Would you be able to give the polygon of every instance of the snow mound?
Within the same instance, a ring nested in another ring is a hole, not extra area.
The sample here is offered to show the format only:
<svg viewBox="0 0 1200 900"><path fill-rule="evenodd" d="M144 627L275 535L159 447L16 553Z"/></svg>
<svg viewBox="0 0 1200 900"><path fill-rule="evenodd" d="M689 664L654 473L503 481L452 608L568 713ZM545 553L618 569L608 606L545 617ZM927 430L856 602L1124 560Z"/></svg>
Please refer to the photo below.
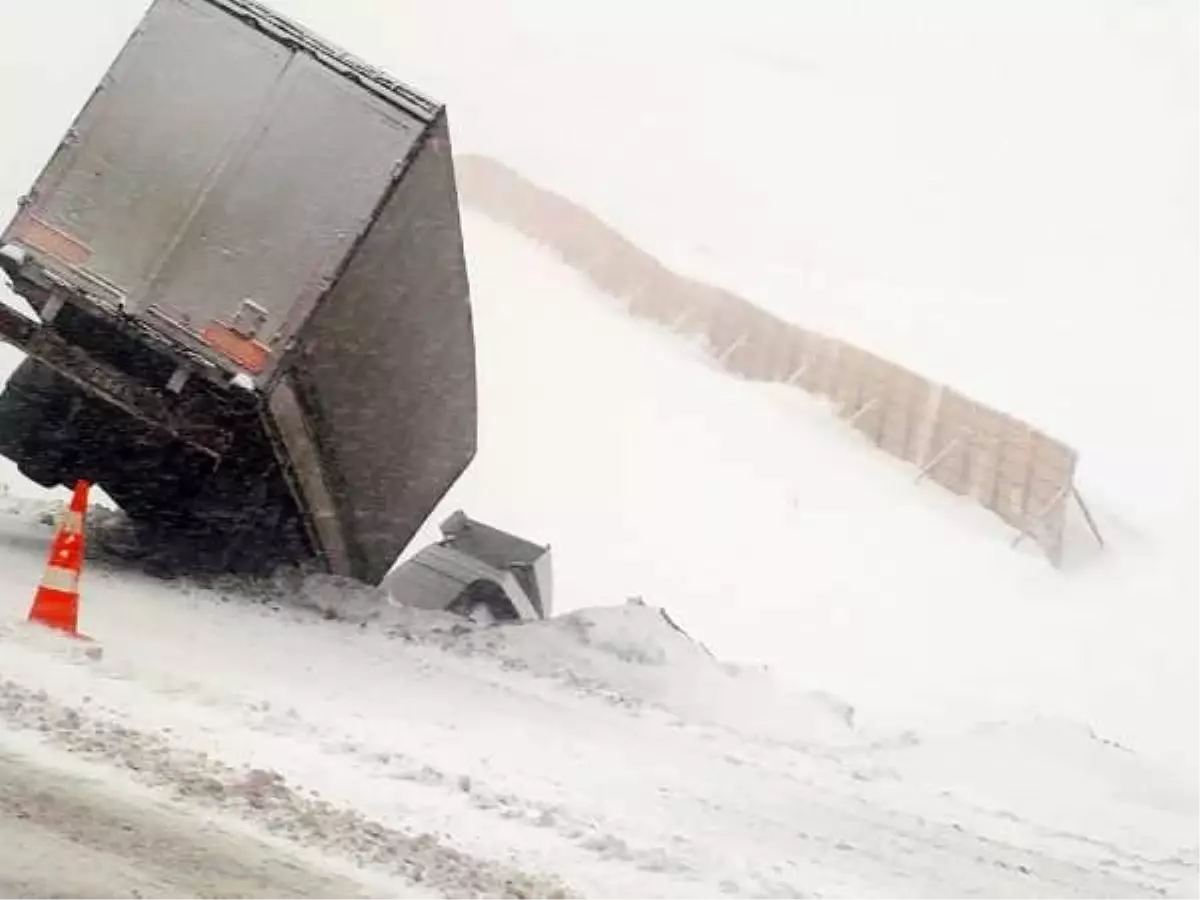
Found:
<svg viewBox="0 0 1200 900"><path fill-rule="evenodd" d="M636 710L657 710L689 722L798 746L860 744L851 705L827 693L794 690L775 680L769 671L724 663L683 631L665 611L636 599L617 606L587 608L542 621L482 626L456 615L401 606L384 591L335 576L290 570L268 580L229 579L218 589L229 600L259 604L381 633L389 638L439 649L458 656L491 662L501 669L549 679L596 700Z"/></svg>
<svg viewBox="0 0 1200 900"><path fill-rule="evenodd" d="M686 635L663 610L648 606L640 601L632 600L622 607L586 609L548 620L542 629L577 645L628 663L659 666L668 665L690 666L703 665L713 658L707 649ZM536 633L537 629L526 629L526 633Z"/></svg>
<svg viewBox="0 0 1200 900"><path fill-rule="evenodd" d="M825 693L796 691L776 682L768 672L724 663L680 629L665 611L634 599L621 606L589 608L539 622L460 630L444 645L454 652L495 657L504 667L554 679L621 705L661 708L683 719L776 741L802 745L856 742L853 707Z"/></svg>

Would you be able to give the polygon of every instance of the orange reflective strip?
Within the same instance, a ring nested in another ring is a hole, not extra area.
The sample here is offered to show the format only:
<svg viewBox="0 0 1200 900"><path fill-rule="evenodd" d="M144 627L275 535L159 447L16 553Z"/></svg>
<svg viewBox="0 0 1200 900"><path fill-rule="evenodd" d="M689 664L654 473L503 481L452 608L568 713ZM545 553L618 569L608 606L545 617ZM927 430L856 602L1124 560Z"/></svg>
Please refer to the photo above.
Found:
<svg viewBox="0 0 1200 900"><path fill-rule="evenodd" d="M85 244L63 231L50 225L30 213L20 213L10 233L10 237L19 243L57 258L72 266L81 266L91 258L92 252Z"/></svg>
<svg viewBox="0 0 1200 900"><path fill-rule="evenodd" d="M257 374L265 368L270 354L270 349L259 341L241 336L231 329L218 323L212 323L202 331L202 339L210 346L250 372Z"/></svg>

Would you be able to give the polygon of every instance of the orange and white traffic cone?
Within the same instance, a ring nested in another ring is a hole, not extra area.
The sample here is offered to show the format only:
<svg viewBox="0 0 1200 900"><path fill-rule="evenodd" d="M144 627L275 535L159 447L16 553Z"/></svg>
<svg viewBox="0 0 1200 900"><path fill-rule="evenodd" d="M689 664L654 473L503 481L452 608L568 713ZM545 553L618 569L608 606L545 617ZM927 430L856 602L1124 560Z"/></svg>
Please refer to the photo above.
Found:
<svg viewBox="0 0 1200 900"><path fill-rule="evenodd" d="M84 532L85 518L88 502L89 482L79 480L75 487L71 503L61 520L53 540L46 570L35 596L29 615L29 621L64 632L75 637L84 637L78 633L79 585L85 546Z"/></svg>

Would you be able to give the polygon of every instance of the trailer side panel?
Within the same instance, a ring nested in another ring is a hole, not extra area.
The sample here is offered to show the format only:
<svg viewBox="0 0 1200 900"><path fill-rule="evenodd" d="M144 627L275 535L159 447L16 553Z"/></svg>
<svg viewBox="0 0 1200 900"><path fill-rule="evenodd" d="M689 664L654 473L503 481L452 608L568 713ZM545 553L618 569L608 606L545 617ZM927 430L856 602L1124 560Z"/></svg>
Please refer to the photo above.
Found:
<svg viewBox="0 0 1200 900"><path fill-rule="evenodd" d="M335 496L354 571L363 579L378 584L425 519L474 456L476 445L476 403L474 342L450 142L444 113L434 122L370 230L339 279L304 328L294 356L286 363L313 429L327 483Z"/></svg>

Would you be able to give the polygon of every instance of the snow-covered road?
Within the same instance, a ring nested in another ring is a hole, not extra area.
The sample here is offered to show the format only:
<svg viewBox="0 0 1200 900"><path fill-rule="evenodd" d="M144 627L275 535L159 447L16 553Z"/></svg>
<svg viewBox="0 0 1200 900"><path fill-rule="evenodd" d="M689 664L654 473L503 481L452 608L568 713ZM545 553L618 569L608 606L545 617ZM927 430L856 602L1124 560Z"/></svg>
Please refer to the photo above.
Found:
<svg viewBox="0 0 1200 900"><path fill-rule="evenodd" d="M1195 892L1194 819L1186 792L1133 755L1065 722L1006 722L952 736L870 734L855 726L852 708L826 695L788 692L758 672L724 666L673 628L651 607L635 604L575 613L551 622L501 629L470 629L456 620L390 607L370 592L323 578L209 587L164 584L94 558L87 569L83 624L103 653L19 623L28 600L16 588L35 581L47 528L35 504L13 502L0 519L0 548L9 586L0 614L0 719L9 736L59 749L201 814L228 818L316 860L342 859L365 892L529 896L575 893L593 896L1162 896ZM1058 784L1052 802L1032 785Z"/></svg>
<svg viewBox="0 0 1200 900"><path fill-rule="evenodd" d="M184 812L152 797L114 790L106 781L85 778L45 760L45 754L16 754L0 748L0 897L71 896L117 897L218 896L265 897L362 897L362 888L355 880L312 867L289 852L245 833L228 831L209 816Z"/></svg>

